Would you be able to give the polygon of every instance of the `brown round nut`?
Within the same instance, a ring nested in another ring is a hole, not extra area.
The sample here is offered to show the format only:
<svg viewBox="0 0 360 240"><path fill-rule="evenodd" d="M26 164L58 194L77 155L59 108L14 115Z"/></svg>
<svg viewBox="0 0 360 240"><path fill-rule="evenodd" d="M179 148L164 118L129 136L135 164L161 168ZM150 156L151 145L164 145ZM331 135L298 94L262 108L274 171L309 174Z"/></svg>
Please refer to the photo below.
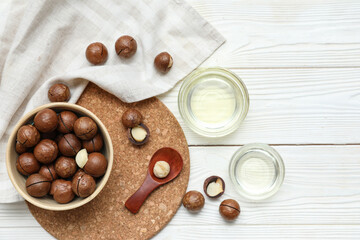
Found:
<svg viewBox="0 0 360 240"><path fill-rule="evenodd" d="M37 173L30 175L26 181L26 189L29 195L33 196L34 197L42 197L46 195L49 192L50 188L51 185L49 180L43 176Z"/></svg>
<svg viewBox="0 0 360 240"><path fill-rule="evenodd" d="M221 177L217 176L209 176L204 182L203 189L206 195L211 198L217 198L221 196L225 191L225 183Z"/></svg>
<svg viewBox="0 0 360 240"><path fill-rule="evenodd" d="M79 150L80 152L81 147L81 143L80 141L74 134L70 133L68 134L66 134L61 137L58 144L60 152L65 156L71 157L76 155Z"/></svg>
<svg viewBox="0 0 360 240"><path fill-rule="evenodd" d="M170 54L166 52L162 52L155 57L154 64L158 71L162 72L163 73L167 73L171 68L173 64L173 60Z"/></svg>
<svg viewBox="0 0 360 240"><path fill-rule="evenodd" d="M236 219L240 213L240 206L236 200L230 199L226 199L220 204L219 211L222 217L227 220L231 221Z"/></svg>
<svg viewBox="0 0 360 240"><path fill-rule="evenodd" d="M78 118L76 114L70 111L63 111L58 115L58 119L59 123L57 127L57 131L64 134L72 132L74 128L74 124L75 122Z"/></svg>
<svg viewBox="0 0 360 240"><path fill-rule="evenodd" d="M17 160L16 165L17 170L23 175L27 176L32 174L38 172L40 168L40 164L36 159L33 153L24 153L20 155Z"/></svg>
<svg viewBox="0 0 360 240"><path fill-rule="evenodd" d="M74 124L74 131L77 137L78 137L83 140L91 140L97 133L98 129L96 124L95 121L88 117L81 117L77 119Z"/></svg>
<svg viewBox="0 0 360 240"><path fill-rule="evenodd" d="M77 169L77 165L75 161L75 159L67 157L61 156L56 160L54 167L55 169L55 171L59 176L63 178L67 178L72 177L75 173Z"/></svg>
<svg viewBox="0 0 360 240"><path fill-rule="evenodd" d="M102 149L103 145L103 139L100 133L98 133L93 139L86 141L82 141L82 147L86 149L88 153L94 152L98 152Z"/></svg>
<svg viewBox="0 0 360 240"><path fill-rule="evenodd" d="M35 126L39 131L44 133L51 132L55 130L56 130L58 123L58 118L56 114L56 112L51 109L43 109L36 114L34 118L34 124Z"/></svg>
<svg viewBox="0 0 360 240"><path fill-rule="evenodd" d="M96 187L96 183L93 177L87 174L82 170L80 169L75 175L72 181L72 188L74 193L78 196L84 198L89 196L94 192Z"/></svg>
<svg viewBox="0 0 360 240"><path fill-rule="evenodd" d="M136 53L137 49L137 44L136 40L132 37L127 35L124 35L117 39L117 40L115 43L115 47L116 53L120 56L125 58L129 58L133 56Z"/></svg>
<svg viewBox="0 0 360 240"><path fill-rule="evenodd" d="M107 49L104 44L103 44L99 42L94 42L89 45L86 50L86 57L89 62L95 65L97 65L105 63L108 57L108 53Z"/></svg>
<svg viewBox="0 0 360 240"><path fill-rule="evenodd" d="M88 154L88 159L84 167L83 168L86 173L94 177L99 177L105 174L107 167L107 161L104 155L100 153L96 152L95 152Z"/></svg>
<svg viewBox="0 0 360 240"><path fill-rule="evenodd" d="M44 164L48 164L54 161L58 155L58 147L54 140L47 139L43 139L35 146L34 151L35 158L40 162Z"/></svg>
<svg viewBox="0 0 360 240"><path fill-rule="evenodd" d="M70 98L70 92L69 87L63 84L53 84L48 91L48 99L52 102L67 102Z"/></svg>
<svg viewBox="0 0 360 240"><path fill-rule="evenodd" d="M25 153L25 152L29 149L25 147L17 141L16 142L15 147L15 151L19 154Z"/></svg>
<svg viewBox="0 0 360 240"><path fill-rule="evenodd" d="M143 121L143 117L141 113L135 109L129 109L125 111L122 116L122 124L127 128L132 128L137 126Z"/></svg>
<svg viewBox="0 0 360 240"><path fill-rule="evenodd" d="M53 181L57 179L58 177L53 164L49 164L51 165L45 165L41 166L39 173L40 174L48 179L48 180Z"/></svg>
<svg viewBox="0 0 360 240"><path fill-rule="evenodd" d="M36 128L34 126L30 125L25 125L21 127L20 127L17 133L17 141L23 146L27 148L35 146L40 140L40 134Z"/></svg>
<svg viewBox="0 0 360 240"><path fill-rule="evenodd" d="M203 196L200 192L196 191L190 191L185 194L185 195L182 202L184 207L188 210L193 212L200 211L203 207L205 203L205 200Z"/></svg>
<svg viewBox="0 0 360 240"><path fill-rule="evenodd" d="M75 196L73 191L72 190L71 185L71 181L67 181L62 179L56 179L51 185L51 189L50 191L53 196L54 200L59 203L64 204L69 202L72 201Z"/></svg>

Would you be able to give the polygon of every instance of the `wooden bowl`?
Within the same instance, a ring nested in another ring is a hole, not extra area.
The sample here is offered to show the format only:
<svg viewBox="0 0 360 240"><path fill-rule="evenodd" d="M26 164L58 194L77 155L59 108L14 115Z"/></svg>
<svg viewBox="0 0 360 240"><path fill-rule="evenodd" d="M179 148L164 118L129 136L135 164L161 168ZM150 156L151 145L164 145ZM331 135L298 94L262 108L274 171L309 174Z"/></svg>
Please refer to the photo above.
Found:
<svg viewBox="0 0 360 240"><path fill-rule="evenodd" d="M8 174L14 186L19 193L25 200L38 207L49 210L60 211L73 209L81 206L89 202L96 197L106 184L110 175L113 163L113 148L110 136L104 124L100 121L98 117L88 110L78 105L67 103L51 103L39 107L33 110L22 117L15 127L8 140L6 154L6 165ZM105 175L97 181L97 185L93 194L85 198L76 197L74 200L68 203L64 204L57 203L51 196L47 196L40 198L36 198L31 196L27 193L25 183L27 179L16 170L16 162L19 155L15 150L16 137L18 129L23 125L29 122L29 120L33 119L36 113L45 108L50 108L57 112L64 110L69 110L74 112L79 116L87 116L94 120L98 126L98 129L103 136L104 144L102 152L108 161L107 169Z"/></svg>

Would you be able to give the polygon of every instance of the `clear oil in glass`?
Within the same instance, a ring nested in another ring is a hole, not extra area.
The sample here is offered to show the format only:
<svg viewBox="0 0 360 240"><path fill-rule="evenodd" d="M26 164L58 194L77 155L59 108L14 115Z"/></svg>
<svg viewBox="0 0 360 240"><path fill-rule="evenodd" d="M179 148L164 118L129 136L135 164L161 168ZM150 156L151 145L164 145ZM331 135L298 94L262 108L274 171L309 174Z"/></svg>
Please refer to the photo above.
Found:
<svg viewBox="0 0 360 240"><path fill-rule="evenodd" d="M193 90L191 96L191 100L190 105L192 114L194 115L196 119L208 125L218 126L220 127L226 125L232 118L236 109L236 100L234 95L234 91L231 86L223 81L220 81L215 79L211 79L198 84Z"/></svg>
<svg viewBox="0 0 360 240"><path fill-rule="evenodd" d="M239 161L237 165L235 170L237 181L247 193L254 195L258 195L268 191L273 185L276 180L277 175L276 168L273 161L271 157L249 156L248 157L244 156L241 161Z"/></svg>

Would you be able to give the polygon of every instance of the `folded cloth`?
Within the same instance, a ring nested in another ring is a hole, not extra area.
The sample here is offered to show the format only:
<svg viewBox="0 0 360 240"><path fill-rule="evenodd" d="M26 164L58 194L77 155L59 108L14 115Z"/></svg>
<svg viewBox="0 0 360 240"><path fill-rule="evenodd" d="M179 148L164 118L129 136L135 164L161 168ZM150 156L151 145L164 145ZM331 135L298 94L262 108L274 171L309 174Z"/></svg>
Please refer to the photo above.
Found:
<svg viewBox="0 0 360 240"><path fill-rule="evenodd" d="M10 5L0 3L0 133L0 202L14 202L22 199L10 183L5 166L5 150L8 138L14 126L23 114L38 106L49 102L47 95L48 87L57 82L64 82L71 88L71 98L69 102L76 103L89 80L126 102L134 102L166 92L204 61L226 40L189 5L182 0L140 0L68 1L46 0L33 1L13 0ZM85 50L89 44L97 41L102 42L108 49L109 57L106 63L100 66L93 66L85 59ZM114 43L121 35L132 35L138 43L137 53L131 59L122 59L115 53ZM153 66L154 56L163 51L168 51L175 61L172 69L166 74L159 74Z"/></svg>

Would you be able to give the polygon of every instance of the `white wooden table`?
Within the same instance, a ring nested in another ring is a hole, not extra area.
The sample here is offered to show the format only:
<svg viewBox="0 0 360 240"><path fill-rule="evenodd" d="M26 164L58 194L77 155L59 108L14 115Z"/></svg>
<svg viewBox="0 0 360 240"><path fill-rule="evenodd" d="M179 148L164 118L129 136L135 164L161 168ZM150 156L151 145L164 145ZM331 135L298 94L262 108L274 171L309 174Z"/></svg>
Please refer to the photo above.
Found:
<svg viewBox="0 0 360 240"><path fill-rule="evenodd" d="M242 126L235 133L220 139L209 139L196 135L183 123L177 108L177 96L180 84L160 98L176 116L184 130L190 147L191 169L189 189L201 190L204 178L213 174L222 176L227 183L227 190L221 199L230 198L238 199L243 212L235 223L225 223L217 212L220 200L212 201L207 198L205 208L198 214L189 214L182 206L167 227L158 234L154 239L268 239L291 238L324 239L360 239L360 0L189 0L194 8L226 37L228 41L202 66L222 66L230 69L239 75L248 87L251 103L249 114ZM282 155L287 170L283 186L277 194L268 200L256 203L241 200L233 188L228 175L228 164L233 153L244 143L261 142L270 144ZM35 221L23 202L14 204L0 204L0 239L49 239L53 238Z"/></svg>

